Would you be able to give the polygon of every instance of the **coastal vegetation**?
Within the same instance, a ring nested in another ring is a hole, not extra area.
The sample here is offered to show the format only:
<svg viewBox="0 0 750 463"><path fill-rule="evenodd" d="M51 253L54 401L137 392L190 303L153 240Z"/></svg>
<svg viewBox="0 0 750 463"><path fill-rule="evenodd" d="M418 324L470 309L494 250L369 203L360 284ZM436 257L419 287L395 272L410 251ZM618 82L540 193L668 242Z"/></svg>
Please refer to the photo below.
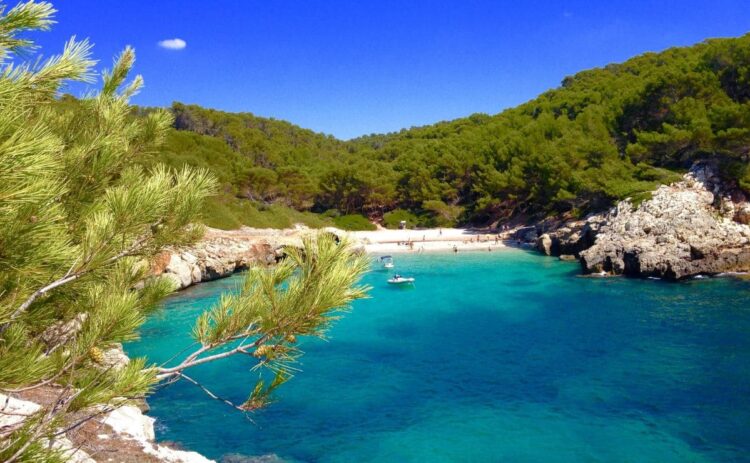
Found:
<svg viewBox="0 0 750 463"><path fill-rule="evenodd" d="M283 226L294 220L316 226L332 224L332 217L358 214L394 227L403 219L411 225L444 226L459 224L487 224L514 217L577 216L602 209L628 196L640 203L657 185L676 180L697 158L718 160L726 177L735 180L746 190L750 189L750 34L738 38L712 39L696 45L643 54L628 61L578 73L563 80L561 86L519 106L494 115L479 114L422 127L343 141L281 121L243 113L228 113L175 102L170 110L175 120L163 146L150 159L176 167L186 164L210 169L221 182L221 194L208 201L207 224L230 229L238 225ZM151 109L138 109L139 114L149 114ZM339 227L355 223L339 220ZM316 216L296 212L328 213ZM265 219L269 210L276 219Z"/></svg>
<svg viewBox="0 0 750 463"><path fill-rule="evenodd" d="M367 264L347 243L336 244L331 237L308 238L302 250L288 249L285 260L271 270L250 270L239 294L225 296L216 307L197 318L192 349L174 365L149 365L144 358L112 362L110 354L121 342L135 340L142 322L174 288L167 278L150 278L150 263L163 248L191 244L202 236L201 213L223 179L220 170L182 163L175 168L149 158L165 140L184 137L173 130L174 115L165 110L150 110L135 117L129 100L144 83L140 75L128 80L136 55L127 47L103 76L99 93L80 100L56 99L65 81L95 82L90 42L71 39L60 54L41 62L35 61L33 43L25 38L27 32L50 29L55 11L49 3L29 1L7 10L0 5L0 273L0 395L4 404L0 413L0 462L67 460L58 443L71 431L89 420L147 396L156 385L182 380L193 382L213 398L213 393L184 373L191 367L235 355L244 355L263 376L250 386L247 400L234 406L246 412L266 405L271 391L291 377L291 364L301 355L295 337L322 335L341 309L365 295L367 288L356 284ZM6 412L6 404L26 394L46 395L38 411L23 413Z"/></svg>
<svg viewBox="0 0 750 463"><path fill-rule="evenodd" d="M61 94L66 81L95 83L90 43L70 39L60 55L38 62L26 33L51 28L54 10L49 3L29 1L7 10L0 8L0 393L5 399L43 391L51 398L37 411L0 429L0 461L57 461L65 458L52 443L93 417L148 396L155 386L180 381L191 383L207 395L244 413L267 405L274 390L294 375L299 336L320 336L353 301L365 297L369 288L358 283L368 264L348 243L326 235L305 240L301 249L287 249L281 262L270 269L250 268L236 294L227 294L195 320L191 345L163 365L149 365L145 358L113 363L110 354L120 343L135 340L144 320L174 288L168 279L151 277L151 265L162 250L195 244L208 225L228 229L243 226L282 228L301 222L312 227L334 226L351 230L372 230L376 221L391 229L401 226L447 227L459 224L491 224L515 218L579 217L630 196L635 204L648 198L655 186L675 180L697 159L712 159L725 177L750 190L750 35L653 53L565 78L560 87L498 115L474 114L462 119L344 141L278 120L175 103L169 108L137 108L129 102L142 86L142 77L129 78L136 53L127 47L103 76L98 93L81 99ZM221 397L191 375L196 366L229 358L244 358L259 375L242 401ZM692 257L709 255L711 248L680 247ZM685 208L686 223L698 217Z"/></svg>

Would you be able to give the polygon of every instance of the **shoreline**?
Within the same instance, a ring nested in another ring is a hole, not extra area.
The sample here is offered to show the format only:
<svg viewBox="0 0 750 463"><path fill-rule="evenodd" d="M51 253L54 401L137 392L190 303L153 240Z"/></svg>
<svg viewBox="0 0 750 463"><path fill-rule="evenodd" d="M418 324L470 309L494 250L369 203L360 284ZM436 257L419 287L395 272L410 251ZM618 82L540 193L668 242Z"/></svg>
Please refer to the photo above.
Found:
<svg viewBox="0 0 750 463"><path fill-rule="evenodd" d="M453 252L482 251L489 252L508 247L503 237L496 233L483 233L469 229L457 228L436 228L419 230L404 229L394 230L382 229L371 231L340 232L343 236L347 236L357 244L362 246L367 254L442 252Z"/></svg>
<svg viewBox="0 0 750 463"><path fill-rule="evenodd" d="M260 229L245 227L233 230L207 229L204 238L190 247L164 250L151 264L152 275L162 275L172 280L178 290L203 282L226 277L255 265L272 266L283 254L285 246L301 246L305 236L317 233L330 233L338 237L350 240L354 247L372 255L379 255L397 253L492 251L506 247L507 232L503 234L484 233L480 230L457 228L439 228L419 230L403 229L396 230L382 229L371 231L347 231L332 227L315 229L299 225L289 229Z"/></svg>

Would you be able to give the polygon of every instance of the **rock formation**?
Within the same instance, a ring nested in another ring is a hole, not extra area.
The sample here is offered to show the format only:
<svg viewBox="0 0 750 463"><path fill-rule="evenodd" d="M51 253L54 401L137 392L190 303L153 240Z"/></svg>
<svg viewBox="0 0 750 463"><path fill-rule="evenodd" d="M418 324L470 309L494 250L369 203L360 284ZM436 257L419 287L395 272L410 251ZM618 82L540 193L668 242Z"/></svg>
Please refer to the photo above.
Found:
<svg viewBox="0 0 750 463"><path fill-rule="evenodd" d="M593 245L600 228L605 221L604 214L595 214L587 217L586 219L567 222L548 232L540 234L536 241L536 248L547 255L556 256L571 256L578 257L581 251L587 249Z"/></svg>
<svg viewBox="0 0 750 463"><path fill-rule="evenodd" d="M681 181L668 186L662 186L653 193L653 197L635 209L629 201L623 201L605 215L596 232L593 245L579 252L582 267L585 273L607 273L646 277L650 276L675 280L698 274L712 274L735 271L750 271L750 228L747 224L750 214L750 205L742 192L721 181L717 174L717 169L707 162L695 165ZM541 243L542 248L553 246L551 239ZM560 244L566 239L559 238Z"/></svg>
<svg viewBox="0 0 750 463"><path fill-rule="evenodd" d="M215 463L195 452L178 450L165 445L154 443L154 419L143 414L136 406L127 405L87 421L81 427L70 430L66 435L59 436L51 443L52 447L60 451L68 461L75 463L95 463L101 461L168 463ZM0 429L8 429L19 425L28 417L39 411L41 407L37 401L42 403L58 396L59 390L50 387L35 390L35 401L10 396L0 393Z"/></svg>
<svg viewBox="0 0 750 463"><path fill-rule="evenodd" d="M235 272L246 269L252 265L269 265L274 264L285 246L301 246L302 235L308 232L305 228L300 227L290 230L267 230L244 227L238 230L226 231L209 228L204 238L192 247L184 249L167 250L163 252L152 262L151 269L153 275L160 275L173 281L177 289L182 289L196 283L213 280L229 276Z"/></svg>

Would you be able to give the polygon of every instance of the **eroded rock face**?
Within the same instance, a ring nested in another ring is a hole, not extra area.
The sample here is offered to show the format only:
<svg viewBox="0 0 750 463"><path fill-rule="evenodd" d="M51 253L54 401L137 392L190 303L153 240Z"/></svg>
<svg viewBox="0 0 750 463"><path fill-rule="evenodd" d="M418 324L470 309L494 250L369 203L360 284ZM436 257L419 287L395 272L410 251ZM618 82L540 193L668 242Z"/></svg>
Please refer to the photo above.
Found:
<svg viewBox="0 0 750 463"><path fill-rule="evenodd" d="M145 415L135 405L125 405L103 414L98 414L96 409L85 412L94 415L83 423L80 428L72 428L56 436L52 442L44 438L40 440L46 445L50 445L64 454L66 461L77 463L115 462L132 463L217 463L195 452L176 449L164 444L159 444L154 441L154 418ZM9 431L22 425L24 421L42 409L42 404L49 406L59 398L60 389L53 387L43 387L34 391L37 395L34 401L27 400L0 393L0 430Z"/></svg>
<svg viewBox="0 0 750 463"><path fill-rule="evenodd" d="M274 263L276 259L275 248L274 244L268 240L251 234L242 234L238 232L224 232L217 230L209 230L205 238L194 246L188 249L166 251L157 257L152 264L152 273L170 279L178 290L200 282L226 277L237 271L246 269L252 265L268 265Z"/></svg>
<svg viewBox="0 0 750 463"><path fill-rule="evenodd" d="M188 248L165 251L151 261L151 274L170 279L176 289L181 289L196 283L222 278L255 265L272 265L282 258L286 246L301 247L304 237L320 230L311 230L304 226L299 225L289 229L257 229L246 227L229 231L208 228L205 236L200 242ZM322 231L342 237L343 231L332 228L327 228Z"/></svg>
<svg viewBox="0 0 750 463"><path fill-rule="evenodd" d="M750 271L750 226L739 220L748 208L743 195L737 203L737 192L729 190L721 181L710 164L703 163L695 165L682 181L658 189L650 200L646 201L636 210L627 200L620 203L606 214L591 247L579 253L584 273L605 273L678 279L698 274L713 274L730 271Z"/></svg>
<svg viewBox="0 0 750 463"><path fill-rule="evenodd" d="M580 252L592 246L598 233L600 228L605 221L605 214L589 215L586 219L576 221L568 222L552 231L541 233L539 237L536 241L536 247L539 251L551 256L579 256Z"/></svg>

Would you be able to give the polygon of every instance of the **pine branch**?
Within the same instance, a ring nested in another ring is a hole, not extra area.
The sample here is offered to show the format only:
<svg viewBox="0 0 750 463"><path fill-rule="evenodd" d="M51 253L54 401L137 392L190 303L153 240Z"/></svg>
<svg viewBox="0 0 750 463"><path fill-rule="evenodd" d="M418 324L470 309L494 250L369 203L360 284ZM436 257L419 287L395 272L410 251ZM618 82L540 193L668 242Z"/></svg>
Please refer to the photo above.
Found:
<svg viewBox="0 0 750 463"><path fill-rule="evenodd" d="M244 413L247 413L248 410L240 405L238 405L227 399L219 396L214 393L207 388L196 380L188 376L183 373L176 373L176 375L188 381L198 387L211 398L219 401L231 407Z"/></svg>
<svg viewBox="0 0 750 463"><path fill-rule="evenodd" d="M66 402L68 404L71 402L64 400L65 395L69 392L70 388L63 388L53 406L49 407L43 418L41 419L39 424L35 426L31 436L5 463L14 463L22 456L26 449L40 437L42 433L58 414L64 411ZM76 395L80 393L80 392L73 394Z"/></svg>
<svg viewBox="0 0 750 463"><path fill-rule="evenodd" d="M8 321L0 326L0 334L6 329L8 325L20 316L24 312L40 297L54 289L74 281L100 268L111 264L127 256L133 255L151 237L147 237L139 240L130 247L107 259L100 267L92 268L86 268L63 277L37 290L18 307L11 315Z"/></svg>
<svg viewBox="0 0 750 463"><path fill-rule="evenodd" d="M225 352L206 357L196 358L200 353L191 354L192 360L187 360L174 367L166 368L157 368L157 380L163 380L172 376L180 374L184 370L196 366L240 354L253 355L248 350L258 346L269 339L270 335L266 335L248 345L242 345Z"/></svg>

